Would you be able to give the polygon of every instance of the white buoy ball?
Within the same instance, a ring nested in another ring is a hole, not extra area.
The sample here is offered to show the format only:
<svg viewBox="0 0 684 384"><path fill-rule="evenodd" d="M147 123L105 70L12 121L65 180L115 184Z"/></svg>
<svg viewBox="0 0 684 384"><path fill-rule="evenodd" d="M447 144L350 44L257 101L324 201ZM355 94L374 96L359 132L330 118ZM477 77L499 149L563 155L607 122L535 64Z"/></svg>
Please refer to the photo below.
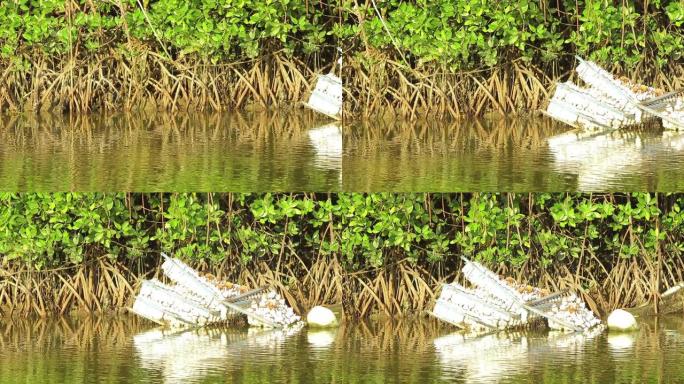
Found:
<svg viewBox="0 0 684 384"><path fill-rule="evenodd" d="M307 315L307 323L311 326L325 327L336 326L337 324L337 320L335 315L330 309L320 306L316 306L311 309Z"/></svg>
<svg viewBox="0 0 684 384"><path fill-rule="evenodd" d="M618 331L634 330L638 329L638 325L636 320L634 316L630 313L626 311L621 309L617 309L612 312L609 316L607 320L607 325L610 330L620 330Z"/></svg>

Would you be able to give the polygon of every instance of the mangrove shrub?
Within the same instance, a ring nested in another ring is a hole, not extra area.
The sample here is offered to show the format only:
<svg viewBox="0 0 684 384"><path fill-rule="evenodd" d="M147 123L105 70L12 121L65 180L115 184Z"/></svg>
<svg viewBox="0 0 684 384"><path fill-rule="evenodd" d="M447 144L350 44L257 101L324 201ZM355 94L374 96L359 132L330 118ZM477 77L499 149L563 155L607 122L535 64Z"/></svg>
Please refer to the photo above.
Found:
<svg viewBox="0 0 684 384"><path fill-rule="evenodd" d="M210 193L118 194L100 193L8 194L0 194L0 254L4 263L18 263L40 269L81 264L103 256L126 263L158 260L159 251L174 254L188 261L248 263L255 260L269 261L284 257L314 260L320 257L336 257L350 270L386 266L401 260L426 266L455 264L463 254L487 262L515 266L525 263L545 267L555 264L572 265L591 258L609 264L617 259L643 258L647 260L679 258L683 249L684 196L642 193L589 195L581 194L508 194L504 193L444 194L228 194Z"/></svg>
<svg viewBox="0 0 684 384"><path fill-rule="evenodd" d="M12 0L0 2L0 56L5 60L19 60L24 57L84 54L95 52L117 52L124 55L147 50L177 58L188 56L208 58L214 62L242 60L281 51L304 59L314 53L334 54L333 46L342 45L351 54L376 49L399 59L398 50L414 65L431 62L457 69L470 69L495 66L516 59L541 65L571 59L574 53L606 63L620 63L630 66L645 60L663 66L672 61L679 61L684 47L684 5L680 0L630 1L596 0L560 0L551 2L523 0L376 0L377 11L370 1L345 0L314 2L306 0L128 0L106 1L74 0ZM377 13L381 14L387 25L387 31ZM360 60L368 59L369 55L359 55Z"/></svg>

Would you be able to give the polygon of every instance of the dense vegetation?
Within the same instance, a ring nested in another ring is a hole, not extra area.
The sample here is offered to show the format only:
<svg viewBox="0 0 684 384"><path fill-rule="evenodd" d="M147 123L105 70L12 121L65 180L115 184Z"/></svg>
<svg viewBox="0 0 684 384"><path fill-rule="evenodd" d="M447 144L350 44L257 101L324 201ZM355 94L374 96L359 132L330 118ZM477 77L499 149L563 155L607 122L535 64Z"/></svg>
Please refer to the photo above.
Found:
<svg viewBox="0 0 684 384"><path fill-rule="evenodd" d="M217 263L236 255L242 262L279 256L313 258L319 256L338 255L350 270L387 265L406 258L413 263L453 263L463 254L491 263L504 263L516 266L531 262L542 267L555 263L573 264L583 257L607 261L619 258L653 258L660 254L673 259L679 257L683 249L684 196L637 193L630 195L508 194L344 194L322 195L277 194L3 194L0 198L0 252L5 262L22 262L39 269L83 263L90 257L105 255L114 259L137 259L156 255L161 251L173 253L187 260Z"/></svg>
<svg viewBox="0 0 684 384"><path fill-rule="evenodd" d="M395 55L391 35L401 51L413 62L439 62L461 70L493 66L517 58L538 63L552 62L575 53L597 59L605 63L620 62L631 66L645 59L653 59L659 66L680 58L684 46L684 5L679 1L658 0L654 1L562 0L555 1L503 0L376 1L391 34L387 33L370 2L340 0L327 3L304 0L273 1L215 0L128 0L106 1L74 0L12 0L0 4L0 51L4 59L21 60L23 56L39 53L51 55L108 50L130 55L140 43L159 54L165 51L174 58L191 55L209 58L215 61L251 58L281 50L300 57L323 51L334 53L330 48L340 43L357 51L366 48L385 50Z"/></svg>
<svg viewBox="0 0 684 384"><path fill-rule="evenodd" d="M653 299L659 292L684 279L684 233L684 196L640 193L588 195L554 194L229 194L58 194L1 194L0 201L0 307L43 315L55 311L62 313L73 308L96 310L126 307L139 278L157 274L161 251L177 255L199 269L251 286L266 285L279 288L291 305L301 312L320 303L342 303L348 313L364 316L377 310L391 315L428 309L440 283L458 278L463 254L522 281L556 290L566 288L581 292L595 311L640 304Z"/></svg>
<svg viewBox="0 0 684 384"><path fill-rule="evenodd" d="M335 46L344 48L348 112L395 110L405 115L436 108L438 113L456 115L493 109L503 111L538 108L551 81L567 75L576 54L594 59L641 81L668 88L682 86L681 53L684 48L684 5L679 0L633 1L585 0L530 1L506 0L371 1L343 0L328 3L303 0L272 1L216 0L127 0L105 1L79 0L14 0L0 3L0 68L0 108L58 108L76 110L131 108L152 100L161 108L240 108L252 103L267 106L301 100L315 71L328 71L336 53Z"/></svg>
<svg viewBox="0 0 684 384"><path fill-rule="evenodd" d="M620 62L631 66L646 60L654 60L661 67L671 60L679 60L684 43L684 35L681 27L684 22L684 5L679 1L648 1L566 0L550 1L510 0L498 1L476 0L451 0L402 2L397 0L385 3L389 29L397 36L398 46L420 61L437 61L458 69L480 68L503 64L513 59L536 63L551 63L563 59L570 59L576 54L606 63ZM380 22L375 18L369 25L370 41L376 46L387 47L390 42L381 29Z"/></svg>

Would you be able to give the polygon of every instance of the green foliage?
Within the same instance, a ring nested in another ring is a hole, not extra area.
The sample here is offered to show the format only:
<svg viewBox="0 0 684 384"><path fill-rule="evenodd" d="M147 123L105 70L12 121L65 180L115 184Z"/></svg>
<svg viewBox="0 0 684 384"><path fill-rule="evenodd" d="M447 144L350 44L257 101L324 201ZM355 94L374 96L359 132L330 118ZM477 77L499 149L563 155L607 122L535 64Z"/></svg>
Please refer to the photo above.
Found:
<svg viewBox="0 0 684 384"><path fill-rule="evenodd" d="M401 50L407 52L420 63L434 61L458 69L466 69L493 66L514 59L543 64L576 54L606 63L620 63L632 65L645 59L652 59L661 66L672 60L679 60L684 42L684 33L680 27L684 20L684 8L680 1L632 2L619 2L604 0L569 0L554 2L537 2L526 0L445 0L431 1L419 0L408 2L394 0L381 2L390 32L396 37ZM379 20L370 12L365 16L371 20L366 26L373 45L390 48L392 43Z"/></svg>
<svg viewBox="0 0 684 384"><path fill-rule="evenodd" d="M167 51L175 58L191 55L216 61L251 58L281 50L291 55L305 56L313 53L334 52L330 47L341 44L359 51L368 47L396 54L395 46L369 2L356 8L356 2L346 0L326 3L301 0L191 0L131 0L111 1L14 0L0 2L0 56L16 60L26 52L41 52L51 55L79 52L110 52L111 48L129 53L141 44L161 54ZM568 59L577 54L606 63L620 63L631 66L644 59L662 66L673 60L680 60L684 44L684 6L681 1L657 1L631 2L600 0L563 0L555 2L541 2L526 0L390 0L376 2L401 51L416 65L435 63L454 69L470 69L497 65L515 59L542 64Z"/></svg>
<svg viewBox="0 0 684 384"><path fill-rule="evenodd" d="M6 58L25 50L40 50L48 54L60 54L84 48L89 51L121 47L125 52L132 39L160 52L167 50L175 57L193 54L216 60L244 56L252 58L268 50L283 50L291 54L305 54L317 52L322 48L333 44L335 36L349 35L349 31L334 27L336 5L313 4L299 0L264 0L256 1L234 0L161 0L153 1L123 0L114 2L81 0L74 3L57 0L34 1L26 0L14 0L0 2L0 54Z"/></svg>
<svg viewBox="0 0 684 384"><path fill-rule="evenodd" d="M419 0L415 2L400 2L395 8L391 6L387 12L387 21L392 34L400 37L400 46L422 62L435 61L451 65L457 68L470 68L482 65L493 66L512 54L527 60L542 57L549 59L557 57L563 44L563 39L559 26L560 19L548 18L536 3L527 0L517 1L448 0L432 1ZM375 17L368 25L373 37L373 43L377 45L388 45L390 41L382 29L381 21Z"/></svg>
<svg viewBox="0 0 684 384"><path fill-rule="evenodd" d="M684 196L635 193L630 195L504 194L300 194L84 194L59 193L55 194L0 194L0 257L6 262L24 263L37 269L78 264L103 255L125 262L156 255L161 250L189 260L218 263L227 260L236 262L269 261L297 256L306 260L322 257L337 257L351 270L387 265L404 259L426 265L452 262L465 255L492 263L506 263L514 266L532 262L544 267L558 262L573 263L582 259L597 259L609 264L620 258L678 256L684 249Z"/></svg>

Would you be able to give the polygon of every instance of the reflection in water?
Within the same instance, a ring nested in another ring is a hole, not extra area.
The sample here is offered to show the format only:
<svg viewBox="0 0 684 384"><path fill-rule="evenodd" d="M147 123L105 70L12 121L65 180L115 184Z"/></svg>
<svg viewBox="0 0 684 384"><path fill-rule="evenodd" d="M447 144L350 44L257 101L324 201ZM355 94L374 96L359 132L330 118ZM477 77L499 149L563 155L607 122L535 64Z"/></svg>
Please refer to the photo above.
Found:
<svg viewBox="0 0 684 384"><path fill-rule="evenodd" d="M465 335L460 332L435 339L434 344L442 365L448 368L448 373L455 369L462 372L464 378L468 381L496 381L507 374L519 374L526 368L524 363L527 359L528 340L524 334L503 332L481 336L473 335Z"/></svg>
<svg viewBox="0 0 684 384"><path fill-rule="evenodd" d="M619 333L615 334L608 334L607 341L611 351L615 353L620 353L626 351L631 351L633 347L636 340L636 335L632 333Z"/></svg>
<svg viewBox="0 0 684 384"><path fill-rule="evenodd" d="M491 117L456 121L439 120L410 122L380 121L356 122L344 128L344 190L371 191L468 191L487 190L529 191L620 190L659 190L676 191L684 188L684 140L681 133L667 132L656 126L635 132L623 131L597 136L584 137L568 132L567 126L544 117L510 118Z"/></svg>
<svg viewBox="0 0 684 384"><path fill-rule="evenodd" d="M228 347L229 343L227 335L203 330L167 334L163 331L155 329L134 336L133 343L140 359L142 368L160 370L165 383L180 383L203 377L212 366L212 360L216 361L226 358L229 353Z"/></svg>
<svg viewBox="0 0 684 384"><path fill-rule="evenodd" d="M314 161L315 166L325 169L337 170L339 175L338 179L340 186L342 183L342 147L343 143L341 129L339 123L335 122L309 130L308 133L309 139L316 153Z"/></svg>
<svg viewBox="0 0 684 384"><path fill-rule="evenodd" d="M524 377L529 371L548 361L554 361L563 365L569 364L586 354L591 354L596 348L595 340L603 333L603 327L596 327L583 333L571 333L560 331L541 332L541 331L498 332L482 336L465 334L458 332L435 339L434 344L441 362L447 373L456 370L461 371L467 382L476 382L480 383L499 382L502 378L515 377Z"/></svg>
<svg viewBox="0 0 684 384"><path fill-rule="evenodd" d="M159 329L150 330L134 336L133 343L141 362L141 367L145 369L160 371L165 383L181 383L201 381L207 374L213 372L221 362L243 351L248 355L257 354L256 350L267 348L270 352L275 347L279 346L289 337L301 331L302 325L284 330L268 330L257 328L251 328L245 332L229 330L209 329L200 329L175 332L169 332Z"/></svg>
<svg viewBox="0 0 684 384"><path fill-rule="evenodd" d="M326 349L331 346L334 342L336 335L335 331L327 330L309 330L307 333L307 340L310 345L318 349Z"/></svg>
<svg viewBox="0 0 684 384"><path fill-rule="evenodd" d="M577 174L578 190L600 190L606 185L613 185L626 175L639 172L651 163L662 161L659 157L660 152L664 150L681 151L684 147L684 133L654 129L640 131L620 130L603 133L587 133L574 131L554 136L548 139L549 147L554 157L555 169L560 172L573 173Z"/></svg>
<svg viewBox="0 0 684 384"><path fill-rule="evenodd" d="M339 123L334 123L328 124L312 129L308 131L309 140L314 148L316 154L314 164L320 167L341 170L342 166L342 135Z"/></svg>
<svg viewBox="0 0 684 384"><path fill-rule="evenodd" d="M54 115L0 116L0 185L4 189L21 190L106 190L167 191L228 190L237 191L324 190L340 190L341 166L319 166L320 156L310 141L310 130L322 124L313 113L268 113L222 114L176 113L141 113L128 114L101 114L70 116Z"/></svg>
<svg viewBox="0 0 684 384"><path fill-rule="evenodd" d="M674 382L684 376L684 319L680 316L645 319L637 332L628 334L599 333L588 335L541 331L505 332L478 336L453 333L453 329L433 320L409 319L390 321L344 321L338 329L324 330L306 329L287 332L252 329L208 329L179 332L162 331L134 316L61 318L45 320L1 319L0 326L0 384L85 382L202 383L226 382L273 383L309 382L313 383L346 382L404 383L449 382L483 383L492 382L533 383L581 382L586 383L627 382Z"/></svg>

